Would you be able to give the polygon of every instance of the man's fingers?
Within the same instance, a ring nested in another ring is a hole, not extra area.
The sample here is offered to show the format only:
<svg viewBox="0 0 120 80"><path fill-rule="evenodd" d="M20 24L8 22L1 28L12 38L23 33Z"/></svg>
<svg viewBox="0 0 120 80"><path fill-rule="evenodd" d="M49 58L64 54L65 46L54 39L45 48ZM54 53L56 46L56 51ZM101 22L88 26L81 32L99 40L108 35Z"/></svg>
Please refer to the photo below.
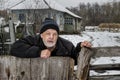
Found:
<svg viewBox="0 0 120 80"><path fill-rule="evenodd" d="M46 50L42 50L40 56L42 58L49 58L51 54L51 53L47 48Z"/></svg>
<svg viewBox="0 0 120 80"><path fill-rule="evenodd" d="M41 58L49 58L51 56L48 54L43 54L42 53Z"/></svg>
<svg viewBox="0 0 120 80"><path fill-rule="evenodd" d="M81 43L81 47L85 46L86 47L91 47L92 46L90 42L86 41L85 41Z"/></svg>
<svg viewBox="0 0 120 80"><path fill-rule="evenodd" d="M41 58L48 58L50 56L44 55L42 55Z"/></svg>
<svg viewBox="0 0 120 80"><path fill-rule="evenodd" d="M91 43L87 42L86 45L86 47L91 47L92 46Z"/></svg>
<svg viewBox="0 0 120 80"><path fill-rule="evenodd" d="M41 58L49 58L51 56L49 55L41 55Z"/></svg>

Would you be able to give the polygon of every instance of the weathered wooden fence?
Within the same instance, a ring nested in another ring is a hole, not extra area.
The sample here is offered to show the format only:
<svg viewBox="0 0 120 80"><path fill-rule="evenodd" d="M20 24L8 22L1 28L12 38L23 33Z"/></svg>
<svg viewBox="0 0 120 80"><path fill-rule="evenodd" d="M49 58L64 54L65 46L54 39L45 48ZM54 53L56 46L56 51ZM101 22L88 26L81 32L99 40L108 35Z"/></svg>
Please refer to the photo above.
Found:
<svg viewBox="0 0 120 80"><path fill-rule="evenodd" d="M120 56L120 47L109 47L105 48L91 48L93 49L86 48L82 48L81 52L79 53L78 62L78 68L76 72L74 72L74 63L73 59L66 57L51 57L47 59L35 58L19 58L11 56L0 56L0 80L86 80L88 79L93 80L97 80L97 79L101 80L104 78L98 78L96 79L95 77L89 78L89 71L90 69L95 70L93 69L98 69L98 66L97 68L94 66L90 65L90 61L91 57L109 56ZM120 67L118 66L114 66L118 68ZM108 68L107 66L106 68ZM97 75L96 77L98 77ZM106 80L108 80L107 78Z"/></svg>
<svg viewBox="0 0 120 80"><path fill-rule="evenodd" d="M48 59L33 58L29 59L23 58L18 58L11 56L1 56L0 59L0 80L72 80L73 76L73 68L74 64L72 59L71 58L59 57L52 57Z"/></svg>
<svg viewBox="0 0 120 80"><path fill-rule="evenodd" d="M105 57L118 57L119 56L120 58L120 47L96 47L98 48L93 48L93 52L95 52L93 54L95 55L92 55L92 58ZM106 64L96 65L92 65L90 66L90 70L98 71L99 72L103 72L107 70L115 70L120 71L120 63L115 63L117 64ZM89 77L89 80L120 80L120 74L116 74L118 75L101 75L93 76Z"/></svg>
<svg viewBox="0 0 120 80"><path fill-rule="evenodd" d="M0 56L0 80L86 80L87 78L87 76L89 72L89 62L90 58L89 55L90 57L89 51L91 51L91 49L83 48L81 51L80 55L78 59L78 65L79 63L77 73L75 73L74 70L74 63L73 59L66 57L51 57L47 59L35 58L19 58L11 56ZM84 71L85 69L85 73ZM85 52L87 53L84 53ZM76 75L77 74L77 77Z"/></svg>
<svg viewBox="0 0 120 80"><path fill-rule="evenodd" d="M79 80L87 80L88 79L89 71L90 61L92 54L93 54L92 49L87 48L83 48L80 53L78 59L78 67L76 73L77 71L76 76L78 79Z"/></svg>

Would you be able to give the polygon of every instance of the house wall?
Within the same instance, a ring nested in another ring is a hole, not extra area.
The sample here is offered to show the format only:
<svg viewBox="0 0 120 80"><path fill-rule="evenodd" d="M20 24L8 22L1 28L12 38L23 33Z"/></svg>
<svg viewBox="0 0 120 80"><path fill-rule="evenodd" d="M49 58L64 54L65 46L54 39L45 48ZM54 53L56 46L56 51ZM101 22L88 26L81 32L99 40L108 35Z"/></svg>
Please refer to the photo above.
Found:
<svg viewBox="0 0 120 80"><path fill-rule="evenodd" d="M58 14L56 16L56 22L58 23L60 31L64 31L64 14L62 12L58 12Z"/></svg>
<svg viewBox="0 0 120 80"><path fill-rule="evenodd" d="M64 28L65 32L73 32L74 30L74 26L75 28L74 23L74 18L72 16L65 14L64 17L65 21L64 22Z"/></svg>
<svg viewBox="0 0 120 80"><path fill-rule="evenodd" d="M64 30L64 18L63 14L64 16L63 12L55 11L56 10L51 10L45 9L47 10L43 9L45 10L14 10L12 11L13 15L13 20L14 22L20 20L21 20L21 22L38 23L36 24L40 25L41 25L41 24L44 20L45 18L50 17L54 19L54 21L55 19L58 24L61 32L62 31ZM22 19L20 19L20 14L21 16Z"/></svg>
<svg viewBox="0 0 120 80"><path fill-rule="evenodd" d="M78 19L78 18L73 17L65 13L59 11L48 9L43 9L39 10L12 10L13 16L13 20L14 22L20 20L22 21L20 22L29 23L35 23L36 25L36 29L37 31L35 32L40 32L38 31L39 29L41 24L44 20L46 17L50 17L54 19L58 23L60 31L72 32L75 31L79 30L80 28L81 23L80 22ZM66 23L67 19L71 19L70 23L71 22L69 25L69 21L67 22Z"/></svg>
<svg viewBox="0 0 120 80"><path fill-rule="evenodd" d="M81 23L82 25L81 21L82 23L81 19L73 17L73 16L66 14L64 15L65 19L64 30L67 32L80 32L81 28Z"/></svg>
<svg viewBox="0 0 120 80"><path fill-rule="evenodd" d="M77 31L79 32L80 30L80 33L83 29L82 24L82 19L77 19Z"/></svg>

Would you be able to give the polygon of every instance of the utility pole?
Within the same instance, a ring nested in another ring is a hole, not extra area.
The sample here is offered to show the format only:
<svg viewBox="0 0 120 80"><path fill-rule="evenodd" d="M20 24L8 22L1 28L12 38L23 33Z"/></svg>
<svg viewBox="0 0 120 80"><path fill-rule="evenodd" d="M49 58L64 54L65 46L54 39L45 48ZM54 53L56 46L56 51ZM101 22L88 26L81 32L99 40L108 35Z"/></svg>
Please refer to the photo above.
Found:
<svg viewBox="0 0 120 80"><path fill-rule="evenodd" d="M14 5L10 7L8 11L9 11L9 24L10 34L11 44L15 42L16 40L15 36L15 32L13 22L11 16L11 10L10 9L19 4L25 1L26 0L23 0Z"/></svg>
<svg viewBox="0 0 120 80"><path fill-rule="evenodd" d="M10 17L9 21L9 25L10 33L11 43L14 43L15 41L15 32L12 19Z"/></svg>
<svg viewBox="0 0 120 80"><path fill-rule="evenodd" d="M9 9L9 25L10 37L11 44L15 42L15 32L13 22L11 18L11 11Z"/></svg>

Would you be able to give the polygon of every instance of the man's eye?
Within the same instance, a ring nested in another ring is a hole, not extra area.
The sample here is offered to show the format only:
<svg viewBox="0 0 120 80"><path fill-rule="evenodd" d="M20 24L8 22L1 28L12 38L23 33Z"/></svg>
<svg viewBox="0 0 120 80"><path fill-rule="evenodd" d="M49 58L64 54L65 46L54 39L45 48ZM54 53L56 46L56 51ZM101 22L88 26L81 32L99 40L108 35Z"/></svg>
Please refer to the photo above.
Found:
<svg viewBox="0 0 120 80"><path fill-rule="evenodd" d="M46 35L50 35L50 33L46 33Z"/></svg>
<svg viewBox="0 0 120 80"><path fill-rule="evenodd" d="M57 36L57 34L54 34L54 36Z"/></svg>

